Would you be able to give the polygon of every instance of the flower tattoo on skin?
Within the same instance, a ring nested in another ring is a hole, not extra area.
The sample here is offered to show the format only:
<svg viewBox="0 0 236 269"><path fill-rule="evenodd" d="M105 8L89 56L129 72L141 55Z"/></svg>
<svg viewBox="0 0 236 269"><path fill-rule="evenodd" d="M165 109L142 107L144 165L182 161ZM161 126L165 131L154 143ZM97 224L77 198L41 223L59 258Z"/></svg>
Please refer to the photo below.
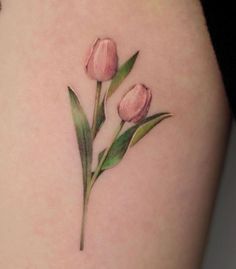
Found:
<svg viewBox="0 0 236 269"><path fill-rule="evenodd" d="M172 116L169 112L162 112L147 116L151 104L152 96L152 91L144 84L138 83L130 87L117 106L117 112L120 118L120 122L109 145L97 155L97 164L95 168L92 167L93 153L93 142L106 119L105 107L109 99L118 89L127 76L128 76L133 68L139 53L138 51L122 65L118 68L118 59L116 42L109 38L97 39L93 44L90 49L85 62L85 71L89 78L96 81L96 87L95 102L93 114L93 121L91 126L84 111L74 91L69 86L68 88L73 119L79 148L83 177L83 211L81 227L80 244L80 250L84 250L84 243L86 220L89 198L92 190L99 177L107 170L112 168L120 163L130 147L132 147L141 140L156 126L162 121ZM105 81L110 81L110 85L105 89L102 95L102 83ZM133 123L131 127L124 128L127 122Z"/></svg>

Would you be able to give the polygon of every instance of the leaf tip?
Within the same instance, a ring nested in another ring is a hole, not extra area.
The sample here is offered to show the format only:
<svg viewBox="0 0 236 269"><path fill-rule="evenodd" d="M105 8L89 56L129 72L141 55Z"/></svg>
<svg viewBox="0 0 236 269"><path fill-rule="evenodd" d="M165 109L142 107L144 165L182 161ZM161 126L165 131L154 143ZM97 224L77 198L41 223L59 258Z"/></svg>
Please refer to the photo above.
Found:
<svg viewBox="0 0 236 269"><path fill-rule="evenodd" d="M140 50L136 51L136 52L133 56L132 58L135 62L140 52Z"/></svg>
<svg viewBox="0 0 236 269"><path fill-rule="evenodd" d="M67 86L67 88L69 92L69 94L70 94L74 93L71 87L69 86Z"/></svg>
<svg viewBox="0 0 236 269"><path fill-rule="evenodd" d="M175 115L175 114L167 112L166 117L174 117Z"/></svg>
<svg viewBox="0 0 236 269"><path fill-rule="evenodd" d="M167 112L165 113L161 116L161 120L159 121L162 121L168 118L170 118L174 116L174 114Z"/></svg>

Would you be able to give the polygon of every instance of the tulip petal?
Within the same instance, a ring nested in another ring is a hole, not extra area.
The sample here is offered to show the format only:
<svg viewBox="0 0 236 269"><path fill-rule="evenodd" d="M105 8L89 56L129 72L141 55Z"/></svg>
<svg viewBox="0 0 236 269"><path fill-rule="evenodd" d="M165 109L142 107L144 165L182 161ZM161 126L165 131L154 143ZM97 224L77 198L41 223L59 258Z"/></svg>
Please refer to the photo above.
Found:
<svg viewBox="0 0 236 269"><path fill-rule="evenodd" d="M117 139L113 144L109 153L102 167L100 175L103 171L104 171L113 167L117 165L123 158L129 148L129 147L133 146L139 141L147 134L158 124L165 119L171 117L171 114L167 112L163 113L161 113L155 114L147 118L141 122L133 126L127 130L117 138ZM101 159L105 151L104 149L99 155L99 160Z"/></svg>
<svg viewBox="0 0 236 269"><path fill-rule="evenodd" d="M86 116L81 105L80 104L78 99L76 95L73 90L69 87L68 88L73 119L76 132L77 140L79 148L81 160L82 165L83 175L84 195L85 194L87 186L88 183L91 178L91 174L92 152L92 136L90 127Z"/></svg>

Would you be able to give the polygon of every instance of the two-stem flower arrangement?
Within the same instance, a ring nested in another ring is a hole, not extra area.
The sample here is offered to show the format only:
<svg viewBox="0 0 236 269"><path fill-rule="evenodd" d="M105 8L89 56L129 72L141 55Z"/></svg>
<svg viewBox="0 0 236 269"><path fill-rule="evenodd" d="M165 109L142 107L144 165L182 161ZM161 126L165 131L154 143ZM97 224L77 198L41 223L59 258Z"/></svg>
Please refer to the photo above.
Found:
<svg viewBox="0 0 236 269"><path fill-rule="evenodd" d="M143 84L139 83L132 86L123 97L118 105L117 109L121 120L115 132L111 142L97 157L97 166L92 170L93 150L93 142L95 138L106 119L105 108L108 100L118 88L132 70L139 53L138 51L122 65L118 69L118 59L116 43L111 38L97 39L92 46L88 54L85 64L85 71L91 79L97 81L92 125L90 126L86 115L74 91L68 87L73 117L79 148L83 174L83 212L81 228L80 246L80 250L84 250L84 234L88 204L91 191L100 175L105 171L117 165L123 158L129 148L133 146L146 135L149 131L163 120L171 116L168 112L159 113L146 117L152 100L152 93L150 89ZM111 80L110 85L102 96L102 82ZM134 125L123 131L126 122L130 122Z"/></svg>

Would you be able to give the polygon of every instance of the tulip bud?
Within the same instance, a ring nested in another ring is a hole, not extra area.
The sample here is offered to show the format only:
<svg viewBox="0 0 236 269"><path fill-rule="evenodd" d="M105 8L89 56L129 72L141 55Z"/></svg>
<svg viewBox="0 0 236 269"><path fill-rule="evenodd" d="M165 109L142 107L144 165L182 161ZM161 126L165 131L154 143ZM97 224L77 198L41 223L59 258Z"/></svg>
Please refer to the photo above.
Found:
<svg viewBox="0 0 236 269"><path fill-rule="evenodd" d="M89 52L85 63L85 67L86 71L90 78L91 78L98 81L106 81L111 79L115 74L117 72L118 62L117 50L115 42L111 39L108 38L104 39L97 39L94 43Z"/></svg>
<svg viewBox="0 0 236 269"><path fill-rule="evenodd" d="M136 123L141 120L145 118L148 112L151 102L152 97L151 90L146 87L145 85L141 84L137 84L131 88L123 97L118 107L118 111L120 118L124 121Z"/></svg>

